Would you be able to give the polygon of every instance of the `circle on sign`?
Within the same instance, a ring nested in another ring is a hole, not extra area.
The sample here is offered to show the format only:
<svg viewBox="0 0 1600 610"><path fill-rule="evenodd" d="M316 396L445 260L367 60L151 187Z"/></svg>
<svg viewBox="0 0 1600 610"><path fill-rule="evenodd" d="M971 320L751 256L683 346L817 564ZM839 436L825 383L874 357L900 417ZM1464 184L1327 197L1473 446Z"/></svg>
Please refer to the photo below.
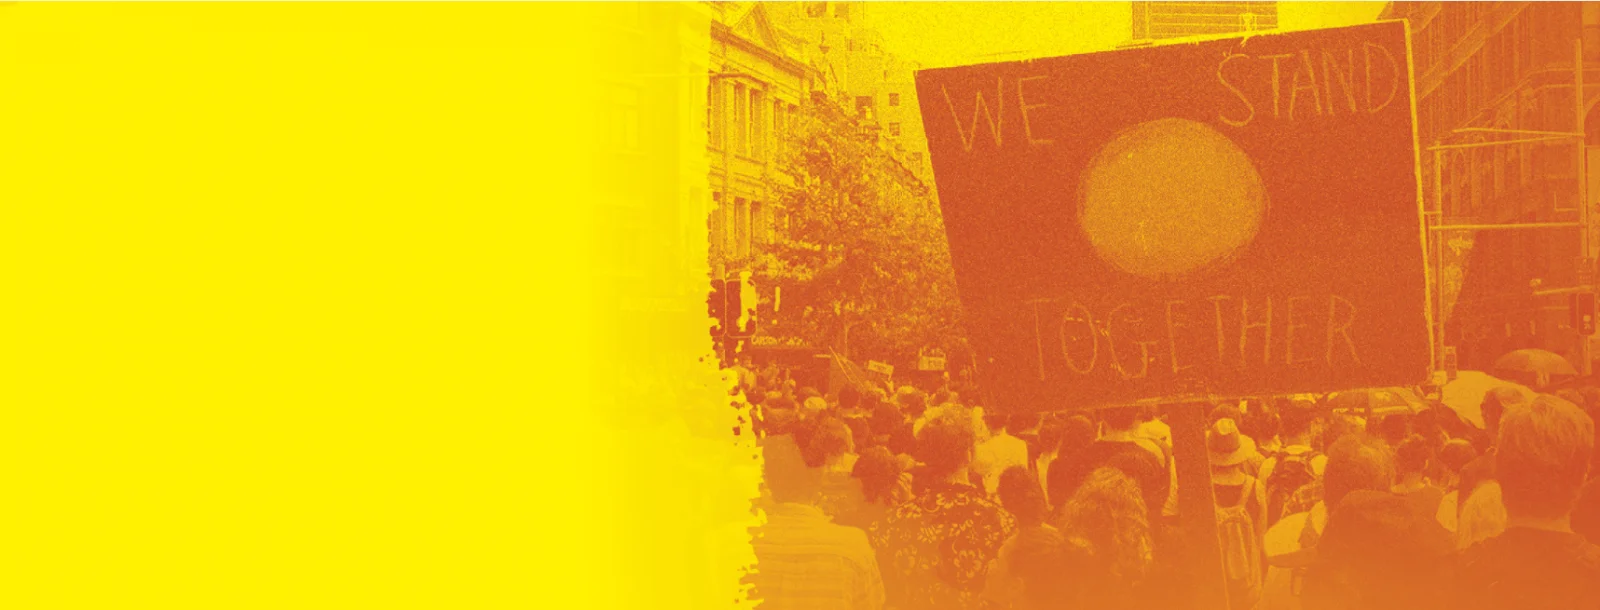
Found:
<svg viewBox="0 0 1600 610"><path fill-rule="evenodd" d="M1254 239L1268 210L1268 199L1261 177L1251 159L1237 144L1209 125L1187 119L1166 118L1145 122L1118 133L1093 157L1082 179L1078 211L1079 226L1101 258L1124 272L1154 279L1170 279L1230 261Z"/></svg>

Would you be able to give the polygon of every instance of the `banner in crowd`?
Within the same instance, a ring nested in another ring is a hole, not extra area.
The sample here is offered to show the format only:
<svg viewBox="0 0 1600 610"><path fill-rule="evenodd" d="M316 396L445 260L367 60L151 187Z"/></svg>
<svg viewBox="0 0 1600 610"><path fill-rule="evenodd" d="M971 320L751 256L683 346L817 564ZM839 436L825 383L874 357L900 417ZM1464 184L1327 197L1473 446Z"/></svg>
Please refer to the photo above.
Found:
<svg viewBox="0 0 1600 610"><path fill-rule="evenodd" d="M1432 360L1408 41L1401 21L1359 26L1164 45L1056 58L926 70L917 73L918 94L970 339L978 352L981 380L991 400L1007 409L1058 409L1207 393L1231 396L1309 392L1418 383L1430 374Z"/></svg>

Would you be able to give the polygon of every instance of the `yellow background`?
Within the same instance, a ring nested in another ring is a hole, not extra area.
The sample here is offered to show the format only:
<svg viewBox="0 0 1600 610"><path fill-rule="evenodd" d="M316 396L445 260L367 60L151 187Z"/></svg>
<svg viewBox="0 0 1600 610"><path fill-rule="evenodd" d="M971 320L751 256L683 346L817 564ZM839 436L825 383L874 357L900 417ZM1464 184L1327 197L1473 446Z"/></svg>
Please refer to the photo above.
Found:
<svg viewBox="0 0 1600 610"><path fill-rule="evenodd" d="M0 608L725 608L739 594L739 567L753 560L744 538L758 473L754 451L729 433L738 413L725 405L726 379L698 357L710 351L694 294L683 299L676 324L633 324L602 272L617 254L594 245L607 233L588 197L598 181L627 184L648 178L595 162L597 63L638 50L597 45L590 34L609 17L594 6L501 4L9 4L0 5L0 256L4 362L0 372ZM704 278L705 266L689 266L686 282Z"/></svg>

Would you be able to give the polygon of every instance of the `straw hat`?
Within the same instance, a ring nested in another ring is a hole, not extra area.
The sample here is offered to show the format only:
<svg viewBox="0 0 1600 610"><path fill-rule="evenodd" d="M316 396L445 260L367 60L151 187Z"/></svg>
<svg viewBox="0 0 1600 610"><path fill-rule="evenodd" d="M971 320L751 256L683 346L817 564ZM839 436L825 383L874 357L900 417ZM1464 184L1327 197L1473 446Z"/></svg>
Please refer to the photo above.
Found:
<svg viewBox="0 0 1600 610"><path fill-rule="evenodd" d="M1207 432L1207 444L1211 467L1225 467L1238 465L1246 462L1255 451L1254 444L1240 434L1236 420L1225 418L1216 421ZM1225 484L1233 484L1237 481L1231 481Z"/></svg>

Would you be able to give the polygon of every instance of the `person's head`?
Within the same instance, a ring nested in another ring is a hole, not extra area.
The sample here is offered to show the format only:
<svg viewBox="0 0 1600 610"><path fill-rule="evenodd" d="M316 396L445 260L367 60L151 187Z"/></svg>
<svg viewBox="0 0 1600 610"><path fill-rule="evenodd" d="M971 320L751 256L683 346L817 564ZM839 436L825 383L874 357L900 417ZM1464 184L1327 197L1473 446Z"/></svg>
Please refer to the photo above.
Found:
<svg viewBox="0 0 1600 610"><path fill-rule="evenodd" d="M838 402L841 409L848 410L853 409L860 403L861 394L854 386L846 385L838 392Z"/></svg>
<svg viewBox="0 0 1600 610"><path fill-rule="evenodd" d="M896 455L914 456L918 453L916 437L914 433L914 425L908 422L901 422L889 435L887 448Z"/></svg>
<svg viewBox="0 0 1600 610"><path fill-rule="evenodd" d="M1098 562L1102 563L1115 578L1126 581L1139 581L1151 565L1152 544L1148 513L1137 484L1119 469L1106 467L1093 470L1066 503L1058 527L1064 533L1088 542Z"/></svg>
<svg viewBox="0 0 1600 610"><path fill-rule="evenodd" d="M809 504L816 501L822 490L822 475L820 470L810 467L800 446L792 436L772 437L763 447L763 459L764 482L775 502Z"/></svg>
<svg viewBox="0 0 1600 610"><path fill-rule="evenodd" d="M1462 469L1479 455L1470 442L1464 439L1451 439L1445 443L1439 454L1438 460L1443 471L1453 486L1459 480Z"/></svg>
<svg viewBox="0 0 1600 610"><path fill-rule="evenodd" d="M991 435L998 435L1003 431L1007 430L1008 415L1002 412L992 409L985 409L982 417L985 426Z"/></svg>
<svg viewBox="0 0 1600 610"><path fill-rule="evenodd" d="M1279 413L1266 407L1267 403L1258 401L1246 415L1244 420L1241 424L1241 432L1249 436L1263 441L1280 436L1281 420Z"/></svg>
<svg viewBox="0 0 1600 610"><path fill-rule="evenodd" d="M1403 477L1410 475L1421 475L1427 472L1433 458L1433 452L1431 444L1422 435L1412 434L1395 449L1395 459L1397 475Z"/></svg>
<svg viewBox="0 0 1600 610"><path fill-rule="evenodd" d="M1279 413L1279 433L1287 443L1290 439L1309 441L1314 431L1314 426L1319 418L1318 408L1313 404L1288 400Z"/></svg>
<svg viewBox="0 0 1600 610"><path fill-rule="evenodd" d="M1100 415L1107 431L1130 431L1137 425L1139 411L1138 407L1131 405L1104 408L1100 411Z"/></svg>
<svg viewBox="0 0 1600 610"><path fill-rule="evenodd" d="M814 396L804 399L801 410L802 416L807 419L818 419L823 417L828 411L828 405L825 399L819 396Z"/></svg>
<svg viewBox="0 0 1600 610"><path fill-rule="evenodd" d="M1065 426L1064 422L1053 420L1042 423L1039 434L1040 452L1046 454L1057 452L1060 448L1061 444L1061 440L1065 430Z"/></svg>
<svg viewBox="0 0 1600 610"><path fill-rule="evenodd" d="M1235 420L1224 418L1216 420L1206 432L1206 442L1214 481L1219 484L1230 485L1236 482L1229 480L1218 480L1219 477L1240 474L1240 470L1250 458L1251 454L1250 448L1244 444Z"/></svg>
<svg viewBox="0 0 1600 610"><path fill-rule="evenodd" d="M1045 521L1048 510L1043 491L1037 478L1025 467L1013 466L1002 472L998 486L998 492L1002 507L1016 517L1018 524L1025 527L1040 525Z"/></svg>
<svg viewBox="0 0 1600 610"><path fill-rule="evenodd" d="M1600 387L1587 386L1580 389L1578 393L1584 398L1583 405L1587 412L1590 412L1592 418L1595 410L1600 409Z"/></svg>
<svg viewBox="0 0 1600 610"><path fill-rule="evenodd" d="M829 417L815 422L812 434L808 442L802 446L807 463L813 467L819 467L835 462L852 451L849 426L840 419Z"/></svg>
<svg viewBox="0 0 1600 610"><path fill-rule="evenodd" d="M1409 432L1409 416L1404 414L1392 414L1381 418L1376 427L1377 435L1396 449L1407 437Z"/></svg>
<svg viewBox="0 0 1600 610"><path fill-rule="evenodd" d="M1497 482L1490 480L1480 485L1462 501L1459 510L1456 540L1457 548L1464 549L1482 541L1500 534L1506 529L1508 516L1503 502L1502 489Z"/></svg>
<svg viewBox="0 0 1600 610"><path fill-rule="evenodd" d="M1209 415L1208 420L1210 424L1214 424L1218 421L1224 419L1229 419L1237 423L1243 421L1243 415L1239 408L1233 404L1222 404L1213 408Z"/></svg>
<svg viewBox="0 0 1600 610"><path fill-rule="evenodd" d="M935 477L944 477L952 475L969 466L972 460L976 441L971 416L964 413L945 413L928 422L917 435L918 457L920 462L926 465L929 474Z"/></svg>
<svg viewBox="0 0 1600 610"><path fill-rule="evenodd" d="M904 418L893 405L880 402L872 412L870 418L871 429L874 435L891 435L905 422Z"/></svg>
<svg viewBox="0 0 1600 610"><path fill-rule="evenodd" d="M908 387L902 389L895 399L901 411L906 415L913 418L921 417L926 409L927 403L926 397L919 391Z"/></svg>
<svg viewBox="0 0 1600 610"><path fill-rule="evenodd" d="M1008 433L1015 435L1021 433L1036 430L1041 426L1042 418L1038 412L1017 412L1012 414L1007 418L1006 427Z"/></svg>
<svg viewBox="0 0 1600 610"><path fill-rule="evenodd" d="M1335 441L1329 449L1324 475L1324 503L1331 510L1339 505L1345 496L1357 490L1387 491L1395 480L1395 470L1393 458L1387 445L1379 439L1363 435L1347 435Z"/></svg>
<svg viewBox="0 0 1600 610"><path fill-rule="evenodd" d="M887 447L878 446L865 450L854 465L851 476L861 481L862 491L867 501L880 504L889 503L894 485L898 483L901 473L900 462Z"/></svg>
<svg viewBox="0 0 1600 610"><path fill-rule="evenodd" d="M1336 508L1331 509L1326 527L1315 548L1316 559L1306 574L1300 599L1305 610L1408 610L1436 605L1440 587L1445 584L1443 567L1454 547L1449 534L1437 521L1432 511L1419 510L1416 504L1403 497L1380 491L1362 490L1348 494Z"/></svg>
<svg viewBox="0 0 1600 610"><path fill-rule="evenodd" d="M1063 456L1075 453L1086 448L1096 440L1097 434L1094 422L1086 416L1081 414L1075 414L1063 420L1063 430L1058 452Z"/></svg>
<svg viewBox="0 0 1600 610"><path fill-rule="evenodd" d="M1508 514L1514 517L1559 518L1568 515L1587 476L1594 447L1594 426L1589 416L1572 403L1550 395L1540 395L1528 404L1508 407L1500 421L1496 458L1496 478L1500 483Z"/></svg>
<svg viewBox="0 0 1600 610"><path fill-rule="evenodd" d="M1489 433L1491 441L1498 441L1498 428L1505 408L1526 402L1523 394L1514 388L1501 386L1487 392L1480 406L1480 411L1485 423L1485 429Z"/></svg>

